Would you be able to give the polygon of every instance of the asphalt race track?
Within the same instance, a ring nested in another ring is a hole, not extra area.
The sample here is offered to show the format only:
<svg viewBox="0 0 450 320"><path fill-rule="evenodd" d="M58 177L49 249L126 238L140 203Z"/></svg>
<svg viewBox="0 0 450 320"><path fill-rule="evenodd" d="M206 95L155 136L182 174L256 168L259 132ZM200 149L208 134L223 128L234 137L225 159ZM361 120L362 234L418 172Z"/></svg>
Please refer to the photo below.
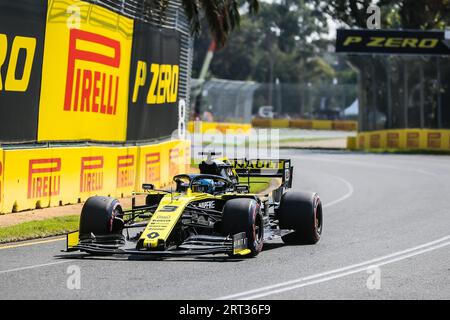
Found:
<svg viewBox="0 0 450 320"><path fill-rule="evenodd" d="M265 245L265 249L257 258L234 260L211 257L155 260L99 257L95 258L68 259L78 254L62 255L65 242L55 238L47 242L17 247L13 246L0 248L0 299L255 299L450 299L450 157L426 155L397 155L285 150L282 155L294 159L294 188L319 192L324 205L324 229L321 241L316 246L283 246L281 240ZM74 265L80 268L81 289L68 289L67 280Z"/></svg>

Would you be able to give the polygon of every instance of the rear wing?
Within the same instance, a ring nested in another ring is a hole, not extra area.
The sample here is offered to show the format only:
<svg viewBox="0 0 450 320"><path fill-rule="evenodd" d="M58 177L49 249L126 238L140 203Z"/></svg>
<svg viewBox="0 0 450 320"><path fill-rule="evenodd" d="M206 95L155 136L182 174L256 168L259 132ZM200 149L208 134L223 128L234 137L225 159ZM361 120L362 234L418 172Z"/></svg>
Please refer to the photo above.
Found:
<svg viewBox="0 0 450 320"><path fill-rule="evenodd" d="M291 188L292 186L293 166L291 166L291 159L228 159L239 178L259 177L278 178L282 178L282 187Z"/></svg>

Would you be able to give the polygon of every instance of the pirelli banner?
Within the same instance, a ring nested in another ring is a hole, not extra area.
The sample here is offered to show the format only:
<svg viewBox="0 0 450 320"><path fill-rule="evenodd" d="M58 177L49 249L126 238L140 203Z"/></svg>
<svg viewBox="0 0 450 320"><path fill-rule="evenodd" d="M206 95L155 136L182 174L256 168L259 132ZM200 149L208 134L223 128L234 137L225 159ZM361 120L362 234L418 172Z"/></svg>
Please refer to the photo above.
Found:
<svg viewBox="0 0 450 320"><path fill-rule="evenodd" d="M127 104L128 84L133 28L133 20L121 16L105 8L85 2L61 0L62 1L49 1L46 28L39 117L38 141L77 140L126 141Z"/></svg>
<svg viewBox="0 0 450 320"><path fill-rule="evenodd" d="M105 7L84 1L66 0L0 0L0 142L19 141L85 141L118 142L146 140L169 136L178 127L178 87L180 56L180 38L177 31L163 31L116 13Z"/></svg>
<svg viewBox="0 0 450 320"><path fill-rule="evenodd" d="M450 55L450 33L442 31L401 30L376 30L354 29L338 29L336 40L336 52L379 54L405 54L428 55Z"/></svg>
<svg viewBox="0 0 450 320"><path fill-rule="evenodd" d="M0 0L0 142L7 142L34 141L37 139L39 100L41 85L41 76L47 8L47 2L32 0L22 0L18 1Z"/></svg>
<svg viewBox="0 0 450 320"><path fill-rule="evenodd" d="M8 213L30 209L78 203L94 195L108 195L114 197L123 197L131 195L133 191L141 190L142 183L152 183L158 187L164 187L171 183L173 175L189 172L190 162L190 142L183 140L175 140L157 144L125 147L101 146L41 148L0 150L0 213Z"/></svg>

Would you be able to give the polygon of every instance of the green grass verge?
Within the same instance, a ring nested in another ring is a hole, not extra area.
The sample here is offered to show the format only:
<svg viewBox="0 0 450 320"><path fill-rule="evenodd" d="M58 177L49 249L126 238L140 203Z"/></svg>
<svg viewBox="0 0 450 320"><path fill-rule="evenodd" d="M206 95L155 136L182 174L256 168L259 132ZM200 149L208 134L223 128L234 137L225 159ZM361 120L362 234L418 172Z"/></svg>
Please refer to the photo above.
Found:
<svg viewBox="0 0 450 320"><path fill-rule="evenodd" d="M69 216L59 217L36 221L26 222L11 226L0 228L0 243L19 241L61 235L78 229L79 221L79 215L73 215Z"/></svg>

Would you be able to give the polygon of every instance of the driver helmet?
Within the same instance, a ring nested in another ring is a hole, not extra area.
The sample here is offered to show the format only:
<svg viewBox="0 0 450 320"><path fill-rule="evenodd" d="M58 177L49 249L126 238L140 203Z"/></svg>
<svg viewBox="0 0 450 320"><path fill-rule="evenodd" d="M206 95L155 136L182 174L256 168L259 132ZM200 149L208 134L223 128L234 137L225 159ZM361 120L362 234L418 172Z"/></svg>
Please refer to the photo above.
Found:
<svg viewBox="0 0 450 320"><path fill-rule="evenodd" d="M195 182L192 188L194 192L208 193L213 194L214 192L214 181L211 179L199 179L199 180Z"/></svg>

